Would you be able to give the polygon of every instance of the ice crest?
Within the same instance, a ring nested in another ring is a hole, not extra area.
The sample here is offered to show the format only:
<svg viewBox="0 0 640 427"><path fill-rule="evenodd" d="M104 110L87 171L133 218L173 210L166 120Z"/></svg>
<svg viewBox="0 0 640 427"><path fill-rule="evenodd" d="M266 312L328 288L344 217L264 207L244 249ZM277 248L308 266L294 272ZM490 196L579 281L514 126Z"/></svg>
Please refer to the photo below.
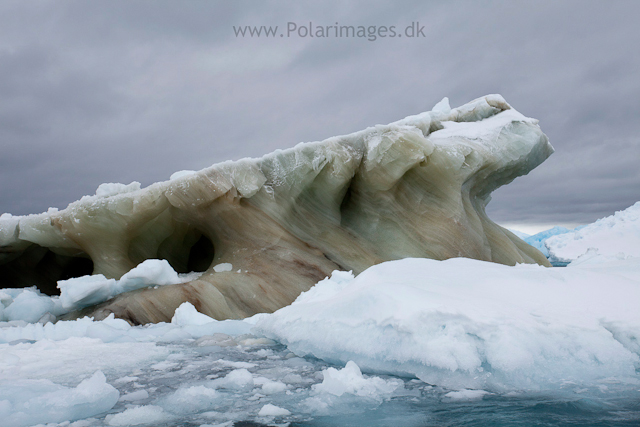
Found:
<svg viewBox="0 0 640 427"><path fill-rule="evenodd" d="M447 114L451 112L451 108L449 102L449 97L445 97L435 105L432 109L433 113L438 113Z"/></svg>

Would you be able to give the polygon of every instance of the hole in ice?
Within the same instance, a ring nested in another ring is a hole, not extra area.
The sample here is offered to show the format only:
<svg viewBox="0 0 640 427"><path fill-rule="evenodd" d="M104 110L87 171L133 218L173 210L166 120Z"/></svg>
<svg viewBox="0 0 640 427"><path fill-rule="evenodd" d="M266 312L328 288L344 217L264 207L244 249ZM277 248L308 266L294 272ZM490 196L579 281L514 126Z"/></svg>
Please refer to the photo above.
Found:
<svg viewBox="0 0 640 427"><path fill-rule="evenodd" d="M213 243L203 233L189 251L189 256L187 262L187 271L184 273L193 272L204 272L210 267L213 262L214 256L215 255ZM177 272L181 273L183 272L179 271Z"/></svg>
<svg viewBox="0 0 640 427"><path fill-rule="evenodd" d="M128 256L133 264L137 265L148 259L162 259L167 261L177 273L204 272L212 265L214 257L214 245L207 235L198 229L187 224L176 224L174 229L159 239L157 235L167 231L159 227L148 227L130 242Z"/></svg>
<svg viewBox="0 0 640 427"><path fill-rule="evenodd" d="M209 238L203 233L195 229L191 229L184 237L180 245L172 244L168 241L163 242L158 252L157 259L166 259L177 273L204 272L213 264L215 252L213 244Z"/></svg>
<svg viewBox="0 0 640 427"><path fill-rule="evenodd" d="M94 267L92 260L86 253L79 251L71 255L64 255L38 245L33 244L23 251L16 253L3 253L0 259L0 288L19 288L35 286L42 292L48 295L59 295L60 291L57 287L57 281L92 274Z"/></svg>

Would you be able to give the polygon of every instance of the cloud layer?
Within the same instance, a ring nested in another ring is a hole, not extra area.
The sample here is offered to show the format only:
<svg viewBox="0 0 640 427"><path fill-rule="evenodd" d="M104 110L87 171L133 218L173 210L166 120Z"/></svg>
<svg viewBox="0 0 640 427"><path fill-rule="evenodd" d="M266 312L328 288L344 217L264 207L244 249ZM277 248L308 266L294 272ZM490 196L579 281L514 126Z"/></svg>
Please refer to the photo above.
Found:
<svg viewBox="0 0 640 427"><path fill-rule="evenodd" d="M40 212L51 206L61 208L85 194L92 194L100 183L141 181L144 185L167 178L178 169L199 169L223 160L262 155L275 149L357 130L376 123L386 123L430 108L445 95L454 107L487 93L499 93L524 114L538 119L557 152L534 172L497 191L488 211L496 221L532 223L588 222L628 206L640 199L639 136L640 56L634 53L640 43L639 2L540 1L530 5L523 2L342 2L304 3L116 1L92 2L15 2L0 4L0 211L21 214ZM232 26L265 25L286 29L287 22L323 24L395 26L402 28L416 21L424 27L425 38L366 39L281 37L269 38L237 38Z"/></svg>

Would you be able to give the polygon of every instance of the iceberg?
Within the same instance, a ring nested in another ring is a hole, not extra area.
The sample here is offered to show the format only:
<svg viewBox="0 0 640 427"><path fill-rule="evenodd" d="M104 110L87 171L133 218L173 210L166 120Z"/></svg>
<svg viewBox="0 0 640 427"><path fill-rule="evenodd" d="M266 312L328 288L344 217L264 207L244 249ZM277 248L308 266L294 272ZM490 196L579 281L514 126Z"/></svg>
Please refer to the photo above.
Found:
<svg viewBox="0 0 640 427"><path fill-rule="evenodd" d="M576 260L590 251L597 252L601 257L612 258L640 257L640 201L624 210L619 211L610 216L600 219L593 223L579 228L573 231L549 238L544 243L549 253L549 258L554 261L567 262Z"/></svg>
<svg viewBox="0 0 640 427"><path fill-rule="evenodd" d="M411 257L422 257L443 260L460 256L503 264L532 263L550 266L544 255L489 219L484 211L492 191L535 168L554 151L535 120L521 115L499 95L484 96L452 110L445 99L432 111L319 142L305 143L258 158L221 163L200 171L174 174L170 180L141 188L139 184L102 184L94 196L86 196L60 211L53 209L38 215L0 217L0 287L36 287L46 294L56 295L58 282L92 274L99 277L86 282L87 294L75 287L69 306L78 302L77 309L110 298L107 302L75 313L101 319L113 314L134 324L169 321L180 304L189 301L200 312L215 319L238 319L282 308L334 270L350 270L357 274L380 262ZM161 284L128 277L124 287L125 274L151 258L165 260L176 273L202 272L198 278L182 283Z"/></svg>
<svg viewBox="0 0 640 427"><path fill-rule="evenodd" d="M545 244L546 240L553 236L568 233L571 231L565 227L559 226L555 226L547 230L542 231L533 235L522 238L525 242L533 246L544 254L548 259L549 255L549 252Z"/></svg>

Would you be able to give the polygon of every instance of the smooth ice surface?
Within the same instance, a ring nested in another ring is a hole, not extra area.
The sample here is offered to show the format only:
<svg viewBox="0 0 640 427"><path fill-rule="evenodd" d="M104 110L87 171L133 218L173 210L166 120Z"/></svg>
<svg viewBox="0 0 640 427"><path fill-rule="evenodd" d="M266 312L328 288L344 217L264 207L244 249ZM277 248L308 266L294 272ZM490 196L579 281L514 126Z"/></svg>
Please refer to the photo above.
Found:
<svg viewBox="0 0 640 427"><path fill-rule="evenodd" d="M345 280L345 273L340 272L303 294L291 305L258 320L256 330L287 345L297 355L311 355L336 363L354 361L363 369L400 375L414 375L428 383L453 388L485 389L490 391L558 389L567 382L592 384L610 377L620 381L638 381L636 369L640 366L639 348L636 342L640 329L640 258L630 260L608 271L606 266L577 266L563 269L526 265L511 267L468 259L457 258L444 261L409 259L387 262L370 268L352 280Z"/></svg>
<svg viewBox="0 0 640 427"><path fill-rule="evenodd" d="M600 255L610 257L640 257L640 201L628 208L617 212L613 215L600 219L593 223L568 233L550 238L545 242L551 259L561 261L572 261L585 254L590 249L596 250Z"/></svg>

